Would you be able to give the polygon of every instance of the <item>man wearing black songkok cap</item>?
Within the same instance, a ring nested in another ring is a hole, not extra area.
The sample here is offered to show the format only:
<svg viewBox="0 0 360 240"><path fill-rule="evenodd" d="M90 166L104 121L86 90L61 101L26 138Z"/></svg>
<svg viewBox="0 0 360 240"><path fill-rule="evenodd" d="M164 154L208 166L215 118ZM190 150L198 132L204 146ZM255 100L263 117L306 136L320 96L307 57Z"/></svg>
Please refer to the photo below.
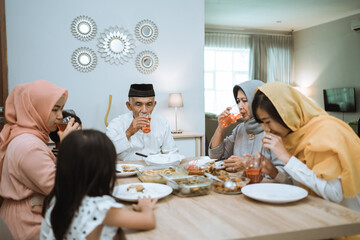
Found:
<svg viewBox="0 0 360 240"><path fill-rule="evenodd" d="M155 97L155 93L152 84L132 84L130 87L128 95L129 99L131 97Z"/></svg>
<svg viewBox="0 0 360 240"><path fill-rule="evenodd" d="M135 153L140 153L146 155L151 154L175 152L177 149L171 133L168 121L164 118L158 115L152 114L153 109L156 105L155 96L155 92L152 84L131 84L128 95L129 99L126 103L127 108L132 112L121 115L110 122L106 130L107 136L111 139L115 146L117 153L122 160L139 160L144 159ZM147 132L145 128L149 123L149 115L150 117L150 132Z"/></svg>

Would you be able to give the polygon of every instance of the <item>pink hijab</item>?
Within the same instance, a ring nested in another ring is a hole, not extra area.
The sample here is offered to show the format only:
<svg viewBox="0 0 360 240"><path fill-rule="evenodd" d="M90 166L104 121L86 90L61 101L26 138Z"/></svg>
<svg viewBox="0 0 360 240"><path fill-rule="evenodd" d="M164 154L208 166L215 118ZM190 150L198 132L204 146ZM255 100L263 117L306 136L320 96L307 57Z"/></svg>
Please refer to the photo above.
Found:
<svg viewBox="0 0 360 240"><path fill-rule="evenodd" d="M48 136L50 132L46 126L51 112L56 103L63 95L67 101L68 94L67 90L59 87L47 81L42 80L38 80L31 83L20 84L14 87L7 99L5 105L5 117L7 122L0 134L0 180L2 172L4 158L8 144L16 137L22 134L27 133L33 134L39 138L46 144L49 140Z"/></svg>

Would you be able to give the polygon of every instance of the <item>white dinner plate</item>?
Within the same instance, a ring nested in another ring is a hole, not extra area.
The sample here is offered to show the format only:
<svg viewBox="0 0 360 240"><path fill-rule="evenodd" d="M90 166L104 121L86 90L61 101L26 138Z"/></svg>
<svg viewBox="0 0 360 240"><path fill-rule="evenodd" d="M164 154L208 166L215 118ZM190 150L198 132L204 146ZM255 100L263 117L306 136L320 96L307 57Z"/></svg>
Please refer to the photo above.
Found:
<svg viewBox="0 0 360 240"><path fill-rule="evenodd" d="M140 169L144 166L137 164L116 164L116 170L121 172L117 172L116 175L119 177L126 177L136 175L137 171L136 170L131 172L123 172L123 170L122 166L127 165L125 166L130 166L135 167Z"/></svg>
<svg viewBox="0 0 360 240"><path fill-rule="evenodd" d="M256 184L251 184L246 186L241 189L241 192L248 197L261 201L271 203L285 203L297 201L304 198L308 196L308 192L302 188L296 186L276 183L260 183Z"/></svg>
<svg viewBox="0 0 360 240"><path fill-rule="evenodd" d="M167 196L172 193L172 188L167 185L155 183L128 183L130 184L125 184L119 185L114 188L113 195L118 198L125 201L136 202L138 201L138 197L149 196L153 199L159 199ZM135 188L129 191L127 190L130 185L142 185L144 188L143 192L136 192Z"/></svg>

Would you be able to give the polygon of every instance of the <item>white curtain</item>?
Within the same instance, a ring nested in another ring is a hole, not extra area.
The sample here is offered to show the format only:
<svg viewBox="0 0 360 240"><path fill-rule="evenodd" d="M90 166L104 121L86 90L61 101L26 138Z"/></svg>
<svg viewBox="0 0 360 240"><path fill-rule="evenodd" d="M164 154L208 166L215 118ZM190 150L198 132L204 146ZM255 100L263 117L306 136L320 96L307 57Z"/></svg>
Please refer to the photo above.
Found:
<svg viewBox="0 0 360 240"><path fill-rule="evenodd" d="M209 32L211 33L206 32L205 35L205 47L214 48L220 48L235 49L250 48L250 36L248 35L233 33L227 33Z"/></svg>
<svg viewBox="0 0 360 240"><path fill-rule="evenodd" d="M292 35L252 35L251 39L250 66L250 79L259 79L265 82L272 82L277 81L284 82L290 85L292 74L292 61L293 39Z"/></svg>
<svg viewBox="0 0 360 240"><path fill-rule="evenodd" d="M221 32L205 32L205 47L214 48L237 49L241 49L243 48L250 49L249 79L258 79L265 82L281 81L290 84L293 73L292 69L293 35L273 35L269 34L265 35L257 34L231 33Z"/></svg>

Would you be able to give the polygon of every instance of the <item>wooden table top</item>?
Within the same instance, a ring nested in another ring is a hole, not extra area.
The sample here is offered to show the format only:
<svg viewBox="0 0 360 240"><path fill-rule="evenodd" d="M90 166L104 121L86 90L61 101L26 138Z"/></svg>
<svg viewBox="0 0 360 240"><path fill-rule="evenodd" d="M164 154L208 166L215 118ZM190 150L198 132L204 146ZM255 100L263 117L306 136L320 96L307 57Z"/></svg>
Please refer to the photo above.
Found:
<svg viewBox="0 0 360 240"><path fill-rule="evenodd" d="M322 199L317 197L311 196L297 202L282 204L272 204L255 201L241 194L235 195L226 195L212 192L208 195L195 197L182 198L174 195L170 195L158 201L155 210L157 224L155 230L142 231L123 229L127 240L148 239L263 239L273 240L289 239L293 240L314 239L327 239L336 237L360 234L360 213ZM118 178L117 184L132 183L140 182L136 176L128 178ZM132 203L123 202L129 209ZM144 162L130 161L138 164Z"/></svg>

